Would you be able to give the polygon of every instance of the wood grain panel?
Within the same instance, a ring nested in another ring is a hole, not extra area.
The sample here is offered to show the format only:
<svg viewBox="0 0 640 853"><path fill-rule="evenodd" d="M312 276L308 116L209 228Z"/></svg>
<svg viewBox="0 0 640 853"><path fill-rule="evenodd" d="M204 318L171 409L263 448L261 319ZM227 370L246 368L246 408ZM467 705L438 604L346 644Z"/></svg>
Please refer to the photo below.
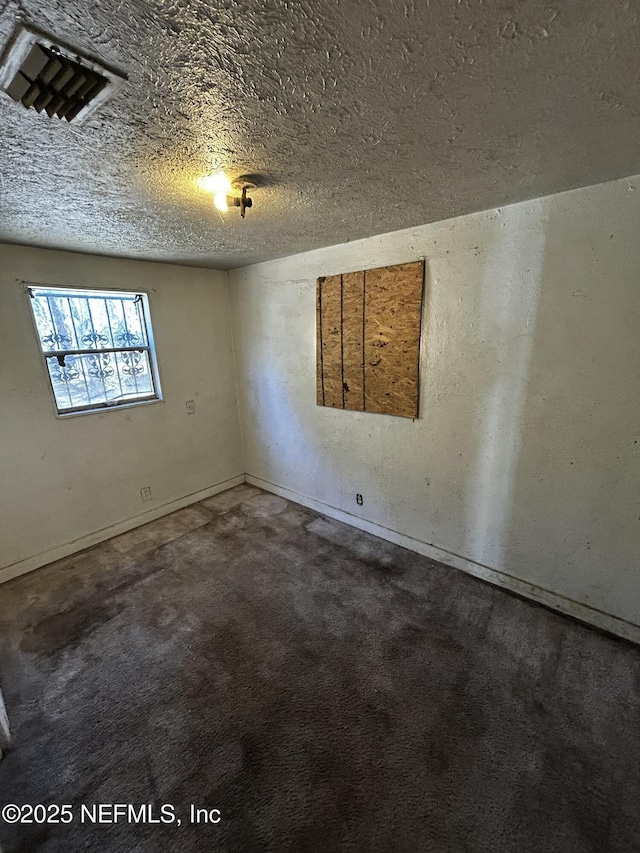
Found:
<svg viewBox="0 0 640 853"><path fill-rule="evenodd" d="M322 354L322 283L323 279L318 279L316 289L316 384L317 406L324 406L324 384Z"/></svg>
<svg viewBox="0 0 640 853"><path fill-rule="evenodd" d="M343 408L342 349L342 296L341 275L336 275L317 280L320 293L321 335L321 350L323 398L325 406Z"/></svg>
<svg viewBox="0 0 640 853"><path fill-rule="evenodd" d="M365 389L365 411L396 415L413 418L418 417L418 391L419 351L424 265L423 261L365 271L365 326L364 333Z"/></svg>
<svg viewBox="0 0 640 853"><path fill-rule="evenodd" d="M418 416L419 364L424 268L424 261L322 278L317 281L317 401L318 405L414 418Z"/></svg>
<svg viewBox="0 0 640 853"><path fill-rule="evenodd" d="M364 272L346 273L342 278L342 315L343 337L343 378L344 408L359 411L364 411Z"/></svg>

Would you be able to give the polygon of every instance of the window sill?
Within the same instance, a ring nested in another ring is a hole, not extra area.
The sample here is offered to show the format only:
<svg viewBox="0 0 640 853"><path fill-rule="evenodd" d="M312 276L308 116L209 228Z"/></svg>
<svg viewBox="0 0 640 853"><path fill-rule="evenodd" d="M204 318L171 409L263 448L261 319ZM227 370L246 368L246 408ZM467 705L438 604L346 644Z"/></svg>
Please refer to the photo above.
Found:
<svg viewBox="0 0 640 853"><path fill-rule="evenodd" d="M134 408L142 406L156 404L164 402L162 397L156 397L149 399L132 401L128 403L122 403L115 405L102 406L95 408L80 409L76 411L60 412L56 412L56 417L61 420L85 415L103 414L108 412L117 411Z"/></svg>

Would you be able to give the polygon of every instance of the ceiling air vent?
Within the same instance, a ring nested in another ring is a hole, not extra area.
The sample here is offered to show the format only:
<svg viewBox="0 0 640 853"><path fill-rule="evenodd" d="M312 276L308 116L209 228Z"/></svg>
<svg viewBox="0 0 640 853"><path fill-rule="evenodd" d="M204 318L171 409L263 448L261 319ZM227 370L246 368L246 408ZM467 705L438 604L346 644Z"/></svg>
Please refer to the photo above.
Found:
<svg viewBox="0 0 640 853"><path fill-rule="evenodd" d="M29 109L68 121L78 123L125 82L125 77L68 48L56 43L49 37L22 26L17 34L0 70L0 85L11 98Z"/></svg>

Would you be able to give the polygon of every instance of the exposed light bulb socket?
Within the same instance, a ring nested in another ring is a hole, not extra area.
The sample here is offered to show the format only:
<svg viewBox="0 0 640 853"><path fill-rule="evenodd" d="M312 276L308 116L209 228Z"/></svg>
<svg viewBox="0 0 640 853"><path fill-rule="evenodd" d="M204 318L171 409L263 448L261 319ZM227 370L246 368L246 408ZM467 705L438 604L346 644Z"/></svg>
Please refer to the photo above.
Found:
<svg viewBox="0 0 640 853"><path fill-rule="evenodd" d="M223 191L216 192L214 196L214 203L216 208L223 212L234 207L240 207L241 217L244 218L246 209L252 207L252 199L247 196L247 187L243 187L241 196L228 195Z"/></svg>
<svg viewBox="0 0 640 853"><path fill-rule="evenodd" d="M239 201L240 206L241 210L241 217L244 218L246 209L252 207L252 199L247 196L247 187L243 187L241 197Z"/></svg>

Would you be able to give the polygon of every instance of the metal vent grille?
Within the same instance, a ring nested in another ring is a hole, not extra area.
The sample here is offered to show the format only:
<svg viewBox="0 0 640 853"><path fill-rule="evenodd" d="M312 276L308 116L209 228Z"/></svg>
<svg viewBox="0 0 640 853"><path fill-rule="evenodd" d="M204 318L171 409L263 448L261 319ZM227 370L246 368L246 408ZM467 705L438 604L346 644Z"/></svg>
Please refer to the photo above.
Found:
<svg viewBox="0 0 640 853"><path fill-rule="evenodd" d="M49 117L55 116L71 121L102 91L107 84L106 78L40 44L35 44L6 89L7 93L16 101L20 101L27 109L32 107L38 112L45 111Z"/></svg>
<svg viewBox="0 0 640 853"><path fill-rule="evenodd" d="M95 106L125 81L125 77L55 43L51 38L23 27L18 33L0 71L0 85L11 98L29 109L70 122L84 118Z"/></svg>

